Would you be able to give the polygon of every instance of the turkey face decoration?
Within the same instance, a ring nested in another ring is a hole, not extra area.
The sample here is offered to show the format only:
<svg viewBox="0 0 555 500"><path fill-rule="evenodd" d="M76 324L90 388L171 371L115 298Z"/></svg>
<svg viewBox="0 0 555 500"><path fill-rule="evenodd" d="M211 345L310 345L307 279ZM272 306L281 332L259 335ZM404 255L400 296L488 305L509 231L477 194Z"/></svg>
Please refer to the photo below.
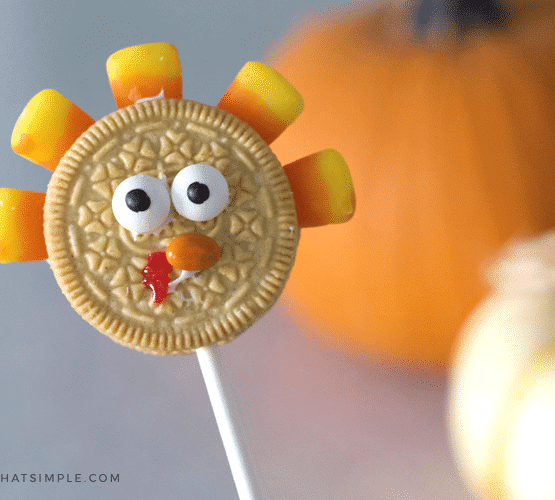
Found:
<svg viewBox="0 0 555 500"><path fill-rule="evenodd" d="M348 167L338 152L326 149L282 167L268 145L298 116L304 106L300 95L281 75L259 62L246 63L216 107L182 99L181 69L176 47L162 42L126 48L112 55L107 62L108 75L118 110L96 122L55 90L43 90L28 103L13 129L12 146L16 153L53 171L46 194L10 189L0 189L0 261L6 262L48 259L60 288L76 311L90 324L119 343L146 353L173 355L188 354L201 347L229 342L250 326L276 302L290 274L299 241L300 228L348 221L354 212L354 193Z"/></svg>

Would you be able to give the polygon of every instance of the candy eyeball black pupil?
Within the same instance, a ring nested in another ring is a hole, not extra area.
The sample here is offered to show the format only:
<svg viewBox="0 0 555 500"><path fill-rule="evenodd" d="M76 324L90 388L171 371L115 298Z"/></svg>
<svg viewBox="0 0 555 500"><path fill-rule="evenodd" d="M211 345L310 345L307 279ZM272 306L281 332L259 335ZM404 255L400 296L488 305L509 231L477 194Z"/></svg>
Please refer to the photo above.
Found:
<svg viewBox="0 0 555 500"><path fill-rule="evenodd" d="M198 204L202 204L209 198L210 194L209 189L207 185L199 182L193 182L188 186L187 191L187 195L189 199L192 203Z"/></svg>
<svg viewBox="0 0 555 500"><path fill-rule="evenodd" d="M125 198L125 202L128 208L134 212L141 212L145 211L150 207L151 203L150 198L144 190L140 189L133 189L127 193Z"/></svg>

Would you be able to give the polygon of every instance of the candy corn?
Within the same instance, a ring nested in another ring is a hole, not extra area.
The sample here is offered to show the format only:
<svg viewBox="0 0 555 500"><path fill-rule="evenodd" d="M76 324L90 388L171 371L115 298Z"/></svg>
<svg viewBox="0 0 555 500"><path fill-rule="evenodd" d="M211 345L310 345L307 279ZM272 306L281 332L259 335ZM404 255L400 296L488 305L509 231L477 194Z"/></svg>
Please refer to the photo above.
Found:
<svg viewBox="0 0 555 500"><path fill-rule="evenodd" d="M288 178L295 197L296 208L300 227L311 227L329 224L346 222L353 216L355 208L355 197L352 179L347 165L341 154L332 149L326 149L295 161L283 167Z"/></svg>
<svg viewBox="0 0 555 500"><path fill-rule="evenodd" d="M118 109L134 104L138 101L154 98L182 99L182 86L181 67L177 50L174 45L166 43L152 43L129 47L112 54L107 61L107 71L110 84Z"/></svg>
<svg viewBox="0 0 555 500"><path fill-rule="evenodd" d="M302 112L304 104L301 96L289 82L275 70L259 62L247 62L240 71L219 102L218 107L234 115L254 128L267 144L271 144Z"/></svg>
<svg viewBox="0 0 555 500"><path fill-rule="evenodd" d="M42 91L33 97L26 106L17 121L12 134L11 143L13 149L17 154L38 164L54 172L62 157L80 135L93 124L94 120L78 107L55 90L48 89Z"/></svg>
<svg viewBox="0 0 555 500"><path fill-rule="evenodd" d="M43 227L43 210L46 194L7 188L0 188L0 263L42 260L48 257L46 249Z"/></svg>

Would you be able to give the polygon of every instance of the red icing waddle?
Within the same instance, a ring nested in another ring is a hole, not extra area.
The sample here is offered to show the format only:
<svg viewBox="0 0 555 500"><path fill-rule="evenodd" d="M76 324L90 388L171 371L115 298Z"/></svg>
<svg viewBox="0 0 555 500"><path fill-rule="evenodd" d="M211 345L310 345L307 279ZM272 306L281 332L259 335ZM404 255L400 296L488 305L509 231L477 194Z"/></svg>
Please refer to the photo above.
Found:
<svg viewBox="0 0 555 500"><path fill-rule="evenodd" d="M145 286L153 291L154 295L154 303L161 304L168 295L168 291L170 279L169 274L174 268L168 263L165 252L152 252L148 257L148 263L143 270L143 278L142 282Z"/></svg>

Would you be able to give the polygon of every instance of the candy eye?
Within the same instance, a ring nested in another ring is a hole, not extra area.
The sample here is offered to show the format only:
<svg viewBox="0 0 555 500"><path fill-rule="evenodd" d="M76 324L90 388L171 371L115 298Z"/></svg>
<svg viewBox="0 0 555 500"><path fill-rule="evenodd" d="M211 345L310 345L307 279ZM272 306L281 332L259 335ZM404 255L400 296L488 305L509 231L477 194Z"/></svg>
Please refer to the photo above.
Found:
<svg viewBox="0 0 555 500"><path fill-rule="evenodd" d="M214 167L204 164L193 164L182 169L175 177L171 187L171 194L174 205L179 214L192 221L206 221L215 217L222 212L229 202L229 188L224 176Z"/></svg>
<svg viewBox="0 0 555 500"><path fill-rule="evenodd" d="M136 234L151 232L164 223L167 219L170 212L171 201L166 181L149 176L140 174L128 178L119 184L114 193L112 200L112 207L115 218L123 227Z"/></svg>

